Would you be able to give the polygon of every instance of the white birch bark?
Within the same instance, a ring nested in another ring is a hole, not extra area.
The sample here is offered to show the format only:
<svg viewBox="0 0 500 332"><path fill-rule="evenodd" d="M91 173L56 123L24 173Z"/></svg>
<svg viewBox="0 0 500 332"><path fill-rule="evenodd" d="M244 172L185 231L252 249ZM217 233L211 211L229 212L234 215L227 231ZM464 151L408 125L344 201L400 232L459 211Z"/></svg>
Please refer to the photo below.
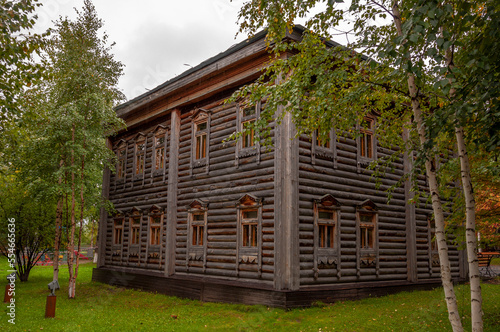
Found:
<svg viewBox="0 0 500 332"><path fill-rule="evenodd" d="M446 300L449 318L453 331L458 332L463 330L455 294L451 277L451 270L448 252L448 246L446 240L444 228L444 216L441 201L438 190L438 185L435 164L433 161L432 156L428 156L425 162L426 171L429 181L429 189L431 197L435 220L436 232L436 241L437 241L441 272L441 277ZM418 98L418 90L415 83L415 78L413 74L408 73L408 86L410 95L412 99L412 108L417 125L420 144L422 148L427 141L425 135L425 126L419 99ZM392 10L395 23L399 36L403 36L401 16L399 9L398 1L394 1Z"/></svg>
<svg viewBox="0 0 500 332"><path fill-rule="evenodd" d="M477 332L483 331L482 306L482 295L480 283L480 275L477 254L477 239L475 233L475 202L471 176L470 169L470 165L464 135L464 128L457 123L455 130L455 134L457 141L457 149L460 162L462 191L464 196L466 211L466 247L469 272L471 299L471 319L472 331ZM454 66L452 49L448 49L445 54L447 63L449 70L453 70ZM456 88L451 88L449 94L450 98L453 99L456 92Z"/></svg>

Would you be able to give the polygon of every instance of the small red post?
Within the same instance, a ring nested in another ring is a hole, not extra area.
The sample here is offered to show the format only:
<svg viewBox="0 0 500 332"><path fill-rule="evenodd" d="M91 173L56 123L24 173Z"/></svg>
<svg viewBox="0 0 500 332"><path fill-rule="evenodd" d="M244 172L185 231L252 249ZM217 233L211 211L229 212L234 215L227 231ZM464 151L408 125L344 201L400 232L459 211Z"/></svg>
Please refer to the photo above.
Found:
<svg viewBox="0 0 500 332"><path fill-rule="evenodd" d="M56 301L56 296L54 295L48 295L47 298L46 305L45 318L53 318L55 317Z"/></svg>
<svg viewBox="0 0 500 332"><path fill-rule="evenodd" d="M12 296L12 294L9 294L9 291L11 287L10 288L11 283L7 284L5 288L4 303L10 303Z"/></svg>

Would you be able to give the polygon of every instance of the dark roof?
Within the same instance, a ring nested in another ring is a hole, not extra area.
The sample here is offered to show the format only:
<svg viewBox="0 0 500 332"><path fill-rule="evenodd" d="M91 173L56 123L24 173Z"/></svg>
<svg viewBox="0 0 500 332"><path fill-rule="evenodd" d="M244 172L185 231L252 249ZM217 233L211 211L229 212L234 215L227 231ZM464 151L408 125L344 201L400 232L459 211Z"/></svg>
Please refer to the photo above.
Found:
<svg viewBox="0 0 500 332"><path fill-rule="evenodd" d="M175 82L187 76L196 71L208 66L225 57L240 50L248 45L257 41L265 37L267 33L267 30L263 30L256 34L252 37L232 46L225 51L220 53L219 54L204 61L196 66L189 69L179 75L148 91L122 104L118 105L115 109L118 110L127 106L149 95L154 93Z"/></svg>
<svg viewBox="0 0 500 332"><path fill-rule="evenodd" d="M189 69L179 75L148 91L130 100L115 107L115 110L119 110L128 106L166 87L171 84L184 78L197 71L214 63L219 60L240 50L251 44L264 38L267 34L267 29L261 31L250 38L232 46L225 51L220 53L219 54L204 61L196 66ZM295 25L293 30L301 35L306 29L303 25ZM330 47L342 46L342 45L329 39L325 44ZM363 56L364 61L370 58Z"/></svg>

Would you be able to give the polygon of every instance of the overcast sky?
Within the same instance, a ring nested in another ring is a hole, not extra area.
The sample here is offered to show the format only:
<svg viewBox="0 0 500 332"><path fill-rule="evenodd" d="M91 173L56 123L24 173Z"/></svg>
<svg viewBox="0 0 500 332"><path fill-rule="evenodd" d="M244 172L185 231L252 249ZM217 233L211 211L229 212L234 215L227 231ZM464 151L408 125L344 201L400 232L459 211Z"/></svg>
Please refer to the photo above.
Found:
<svg viewBox="0 0 500 332"><path fill-rule="evenodd" d="M104 29L107 33L110 41L116 42L113 51L115 59L125 64L124 73L119 84L121 89L129 100L157 86L189 69L185 64L195 66L203 61L224 51L234 44L243 40L247 37L241 34L235 39L238 28L236 23L238 11L245 0L172 0L92 0L98 15L104 22ZM83 0L40 0L44 5L37 10L38 17L37 26L38 30L45 30L53 26L52 21L57 20L60 15L75 19L76 14L73 8L82 9Z"/></svg>

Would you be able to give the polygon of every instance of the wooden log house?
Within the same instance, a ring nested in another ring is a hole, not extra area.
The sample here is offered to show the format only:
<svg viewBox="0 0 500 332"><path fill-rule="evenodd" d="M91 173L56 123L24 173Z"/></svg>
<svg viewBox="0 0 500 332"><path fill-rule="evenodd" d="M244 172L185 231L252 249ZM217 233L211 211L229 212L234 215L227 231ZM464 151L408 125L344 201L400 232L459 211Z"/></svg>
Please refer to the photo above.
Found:
<svg viewBox="0 0 500 332"><path fill-rule="evenodd" d="M422 200L418 206L407 203L412 196L409 182L395 191L389 203L384 189L396 183L411 166L412 157L404 154L394 162L394 171L383 178L381 188L377 189L367 166L371 159L398 152L378 145L373 130L377 118L368 118L361 138L338 137L332 128L330 143L322 144L314 137L293 138L295 133L291 118L287 113L280 125L272 124L273 147L264 149L249 135L236 142L226 140L230 134L241 129L245 122L254 121L265 106L264 102L251 109L223 103L236 89L256 80L269 58L266 48L264 31L193 68L152 90L116 108L117 115L125 120L128 128L108 141L118 160L115 172L105 171L103 193L115 205L116 213L111 215L101 210L98 266L93 272L93 279L111 284L137 288L206 301L235 302L286 307L304 306L316 301L328 302L440 285L439 265L431 221L432 208ZM464 254L451 245L450 258L454 280L465 280ZM288 38L300 38L303 28L297 27ZM422 176L417 179L423 189L426 185L426 178Z"/></svg>

